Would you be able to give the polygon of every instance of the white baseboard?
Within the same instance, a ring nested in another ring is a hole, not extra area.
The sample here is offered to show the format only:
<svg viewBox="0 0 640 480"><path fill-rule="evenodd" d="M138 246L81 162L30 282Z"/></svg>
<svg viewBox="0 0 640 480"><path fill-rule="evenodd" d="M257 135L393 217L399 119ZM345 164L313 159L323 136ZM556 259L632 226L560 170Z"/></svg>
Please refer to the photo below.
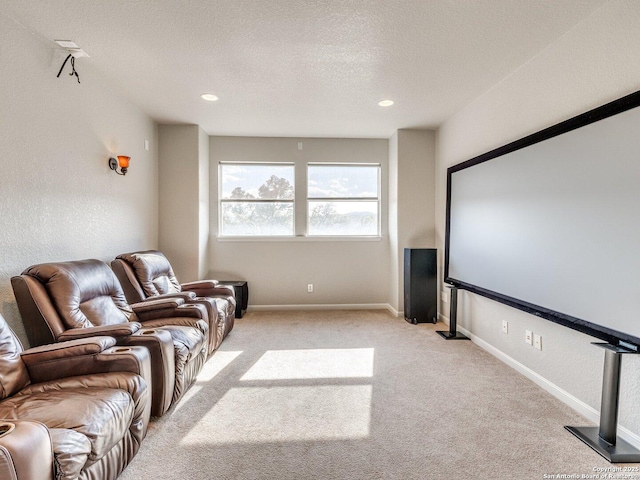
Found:
<svg viewBox="0 0 640 480"><path fill-rule="evenodd" d="M564 403L591 421L597 424L599 423L599 411L567 392L529 368L482 339L478 337L464 328L458 325L458 330L462 333L470 338L474 343L517 371L557 398ZM619 437L625 440L637 448L640 448L640 436L624 427L619 425L618 430ZM448 325L450 319L439 313L439 319Z"/></svg>
<svg viewBox="0 0 640 480"><path fill-rule="evenodd" d="M248 307L248 311L287 311L298 310L302 311L307 310L386 310L395 316L399 316L399 312L393 308L389 303L381 303L379 304L309 304L287 305L252 305Z"/></svg>

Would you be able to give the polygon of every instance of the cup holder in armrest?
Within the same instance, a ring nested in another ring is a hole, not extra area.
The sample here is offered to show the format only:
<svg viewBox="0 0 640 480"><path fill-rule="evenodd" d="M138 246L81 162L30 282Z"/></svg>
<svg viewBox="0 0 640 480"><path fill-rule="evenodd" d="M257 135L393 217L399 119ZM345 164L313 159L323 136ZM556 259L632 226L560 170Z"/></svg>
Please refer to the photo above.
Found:
<svg viewBox="0 0 640 480"><path fill-rule="evenodd" d="M0 422L0 438L6 435L7 435L13 431L15 427L15 424L7 422Z"/></svg>
<svg viewBox="0 0 640 480"><path fill-rule="evenodd" d="M130 351L131 349L127 347L125 347L115 348L114 352L119 353Z"/></svg>
<svg viewBox="0 0 640 480"><path fill-rule="evenodd" d="M148 330L141 333L144 335L148 335L157 333L156 332L156 330Z"/></svg>

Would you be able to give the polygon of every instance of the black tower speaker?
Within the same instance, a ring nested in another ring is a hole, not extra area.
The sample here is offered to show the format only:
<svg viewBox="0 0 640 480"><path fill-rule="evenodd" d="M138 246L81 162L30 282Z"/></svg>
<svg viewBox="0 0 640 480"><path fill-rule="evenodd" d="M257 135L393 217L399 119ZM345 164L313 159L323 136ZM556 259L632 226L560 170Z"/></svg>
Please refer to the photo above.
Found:
<svg viewBox="0 0 640 480"><path fill-rule="evenodd" d="M404 312L405 320L413 324L422 323L437 323L437 249L416 249L404 248Z"/></svg>

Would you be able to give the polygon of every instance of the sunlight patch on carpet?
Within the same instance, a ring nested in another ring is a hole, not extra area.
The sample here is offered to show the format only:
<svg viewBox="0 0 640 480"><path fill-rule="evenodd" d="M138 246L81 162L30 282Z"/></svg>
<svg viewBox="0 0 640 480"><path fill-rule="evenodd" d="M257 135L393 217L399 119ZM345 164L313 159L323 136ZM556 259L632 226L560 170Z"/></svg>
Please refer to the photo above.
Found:
<svg viewBox="0 0 640 480"><path fill-rule="evenodd" d="M269 350L242 376L241 380L267 380L337 378L373 378L374 348L356 348L354 349L316 349L294 350Z"/></svg>
<svg viewBox="0 0 640 480"><path fill-rule="evenodd" d="M196 394L198 394L203 387L196 384L194 384L181 398L179 402L173 406L173 413L177 412L183 409Z"/></svg>
<svg viewBox="0 0 640 480"><path fill-rule="evenodd" d="M207 382L211 380L219 373L239 356L243 351L222 351L218 350L205 364L201 371L198 375L196 380L198 383L203 382Z"/></svg>
<svg viewBox="0 0 640 480"><path fill-rule="evenodd" d="M369 436L372 398L372 385L335 385L329 386L257 387L231 388L215 405L180 441L180 445L285 442L350 439L364 438Z"/></svg>
<svg viewBox="0 0 640 480"><path fill-rule="evenodd" d="M197 395L207 382L211 381L217 375L225 368L233 362L243 351L217 351L205 364L197 377L194 385L186 392L178 403L174 407L174 413L180 410L186 405L188 405L190 399Z"/></svg>

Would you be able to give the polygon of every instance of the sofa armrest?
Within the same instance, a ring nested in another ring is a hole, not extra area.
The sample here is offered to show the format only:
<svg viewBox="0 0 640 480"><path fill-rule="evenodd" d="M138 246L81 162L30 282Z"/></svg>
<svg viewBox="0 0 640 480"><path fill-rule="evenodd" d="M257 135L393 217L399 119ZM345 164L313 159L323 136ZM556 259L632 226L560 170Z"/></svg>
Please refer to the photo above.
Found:
<svg viewBox="0 0 640 480"><path fill-rule="evenodd" d="M93 374L117 372L127 372L137 374L143 378L151 391L153 383L151 368L151 358L149 350L142 346L121 346L117 345L106 350L95 356L93 364L87 372Z"/></svg>
<svg viewBox="0 0 640 480"><path fill-rule="evenodd" d="M208 317L207 308L203 305L199 303L191 303L180 306L176 310L175 315L181 317L188 317L192 318L201 319L208 321Z"/></svg>
<svg viewBox="0 0 640 480"><path fill-rule="evenodd" d="M88 338L96 336L109 336L118 338L132 335L141 329L141 324L137 322L127 322L118 324L83 328L75 328L64 331L58 338L59 341L71 340Z"/></svg>
<svg viewBox="0 0 640 480"><path fill-rule="evenodd" d="M170 332L162 329L143 328L136 334L118 339L118 345L123 346L134 346L143 347L148 350L151 360L151 366L152 384L149 386L152 393L152 416L162 416L167 410L170 407L175 384L175 353L173 341Z"/></svg>
<svg viewBox="0 0 640 480"><path fill-rule="evenodd" d="M182 298L166 298L152 299L146 300L142 302L138 302L130 305L130 306L135 313L154 310L165 308L169 309L171 308L175 308L186 303Z"/></svg>
<svg viewBox="0 0 640 480"><path fill-rule="evenodd" d="M0 478L5 479L28 480L53 480L55 474L53 448L49 432L46 426L39 422L27 420L0 420Z"/></svg>
<svg viewBox="0 0 640 480"><path fill-rule="evenodd" d="M207 320L205 320L192 317L171 317L167 318L163 318L153 319L145 322L145 326L151 328L158 328L166 326L188 326L197 328L204 333L208 333L209 329Z"/></svg>
<svg viewBox="0 0 640 480"><path fill-rule="evenodd" d="M144 326L148 326L148 322L152 320L173 318L180 317L187 317L199 319L208 319L206 308L196 304L185 304L184 300L180 299L165 299L165 300L141 302L132 306L139 322L141 322Z"/></svg>
<svg viewBox="0 0 640 480"><path fill-rule="evenodd" d="M180 298L163 298L161 299L154 299L136 303L130 305L136 316L138 321L143 322L150 319L161 318L173 316L176 316L176 309L185 304L185 300Z"/></svg>
<svg viewBox="0 0 640 480"><path fill-rule="evenodd" d="M202 280L200 281L194 281L181 284L181 288L185 291L193 292L198 296L210 297L217 296L229 296L234 297L234 289L230 286L221 284L216 280Z"/></svg>
<svg viewBox="0 0 640 480"><path fill-rule="evenodd" d="M108 349L89 360L86 371L79 375L81 382L85 383L90 379L107 378L113 380L116 376L118 384L117 388L127 391L131 396L135 403L134 419L138 418L144 420L139 425L139 430L133 434L138 436L138 441L142 440L145 436L152 407L153 378L150 353L147 348L140 346L116 346Z"/></svg>
<svg viewBox="0 0 640 480"><path fill-rule="evenodd" d="M192 300L196 298L196 293L189 291L182 291L184 292L168 293L159 295L149 298L149 300L169 299L176 298L182 299L186 301Z"/></svg>
<svg viewBox="0 0 640 480"><path fill-rule="evenodd" d="M27 368L41 364L52 362L60 359L94 355L100 353L116 344L116 339L106 336L94 336L84 339L80 339L62 342L31 348L26 350L21 353L21 357Z"/></svg>
<svg viewBox="0 0 640 480"><path fill-rule="evenodd" d="M145 347L115 347L116 341L113 337L101 336L64 342L32 348L22 352L21 357L27 367L32 383L39 383L69 377L114 372L128 372L141 375L150 387L152 382L149 352Z"/></svg>
<svg viewBox="0 0 640 480"><path fill-rule="evenodd" d="M165 310L153 312L146 312L143 318L139 318L144 327L150 327L149 321L162 320L166 324L175 324L171 321L178 318L195 319L191 323L195 324L194 321L201 319L208 323L208 317L207 308L203 305L199 303L191 303L189 304L181 305L172 310Z"/></svg>
<svg viewBox="0 0 640 480"><path fill-rule="evenodd" d="M217 280L207 279L205 280L198 280L190 282L186 282L181 284L182 288L193 291L193 290L198 289L211 288L215 288L219 283Z"/></svg>

